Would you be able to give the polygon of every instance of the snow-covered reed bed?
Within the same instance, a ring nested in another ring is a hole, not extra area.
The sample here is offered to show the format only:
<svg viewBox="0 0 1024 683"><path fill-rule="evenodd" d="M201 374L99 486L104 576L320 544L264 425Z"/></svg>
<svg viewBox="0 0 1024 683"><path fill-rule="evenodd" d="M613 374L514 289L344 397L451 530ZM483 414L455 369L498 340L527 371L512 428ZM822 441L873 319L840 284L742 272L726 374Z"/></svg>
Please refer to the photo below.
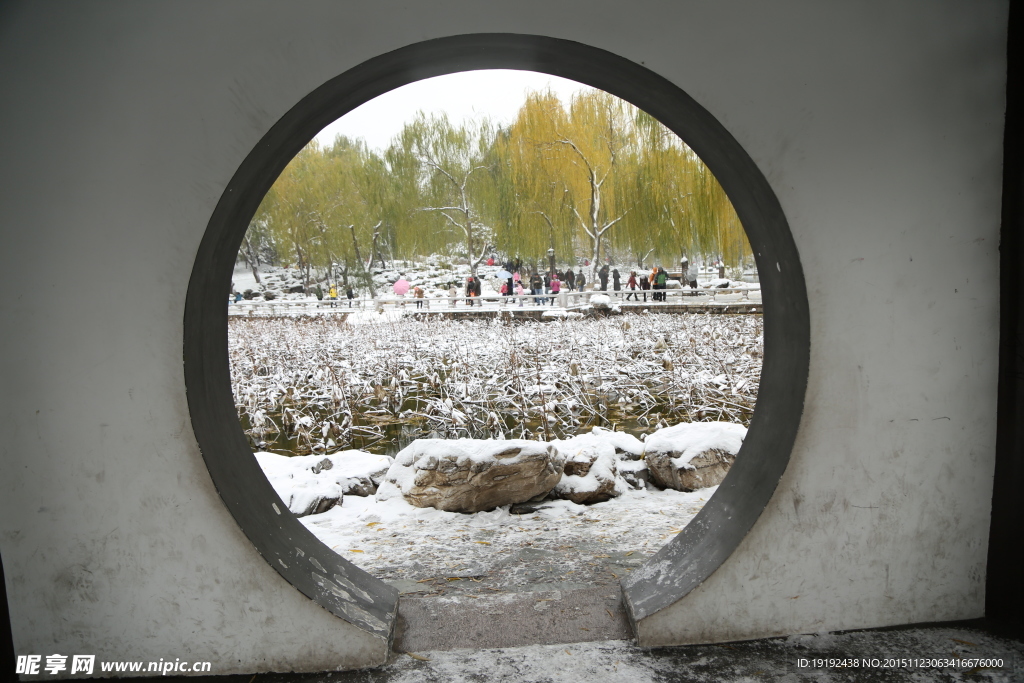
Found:
<svg viewBox="0 0 1024 683"><path fill-rule="evenodd" d="M233 318L228 325L233 390L242 425L257 448L301 454L355 448L392 455L416 438L567 438L596 425L623 430L639 436L665 425L688 421L730 421L749 425L756 399L763 351L762 317L680 314L658 314L543 322L513 322L499 318L475 321L405 318L355 325L328 318L264 319Z"/></svg>

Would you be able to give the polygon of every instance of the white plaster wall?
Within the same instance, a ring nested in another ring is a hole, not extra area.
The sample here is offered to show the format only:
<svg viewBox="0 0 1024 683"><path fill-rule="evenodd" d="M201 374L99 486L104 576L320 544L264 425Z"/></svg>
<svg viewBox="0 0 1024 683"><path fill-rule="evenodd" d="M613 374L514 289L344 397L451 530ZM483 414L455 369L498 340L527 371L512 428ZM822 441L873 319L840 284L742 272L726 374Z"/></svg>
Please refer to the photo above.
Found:
<svg viewBox="0 0 1024 683"><path fill-rule="evenodd" d="M0 223L3 233L0 275L0 426L4 436L0 480L0 538L17 652L96 653L100 659L186 658L213 661L213 673L345 667L369 661L373 645L290 587L255 552L216 495L191 432L181 366L183 304L195 252L218 197L244 156L287 109L324 81L377 54L420 40L469 32L535 33L585 42L642 63L681 86L720 119L761 166L782 202L803 260L811 309L812 356L806 412L789 469L765 514L729 561L693 594L648 621L653 639L683 642L980 616L994 451L997 325L997 262L1006 8L1005 2L721 2L548 2L249 2L71 2L0 9Z"/></svg>

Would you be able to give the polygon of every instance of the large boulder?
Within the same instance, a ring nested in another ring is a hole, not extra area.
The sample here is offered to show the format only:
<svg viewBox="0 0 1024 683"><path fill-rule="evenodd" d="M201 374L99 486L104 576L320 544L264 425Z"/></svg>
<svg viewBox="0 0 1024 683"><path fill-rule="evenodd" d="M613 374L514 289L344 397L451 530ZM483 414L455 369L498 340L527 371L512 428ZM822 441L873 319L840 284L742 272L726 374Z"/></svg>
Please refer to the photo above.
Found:
<svg viewBox="0 0 1024 683"><path fill-rule="evenodd" d="M563 476L552 492L556 497L570 500L578 504L589 504L603 502L620 495L627 489L627 482L620 476L619 467L624 459L641 456L645 444L631 435L595 427L590 433L552 442L558 448L565 453L566 459Z"/></svg>
<svg viewBox="0 0 1024 683"><path fill-rule="evenodd" d="M658 486L684 491L691 491L720 484L731 467L746 435L746 428L739 424L722 422L701 422L697 423L684 423L659 430L646 438L645 458L650 477Z"/></svg>
<svg viewBox="0 0 1024 683"><path fill-rule="evenodd" d="M562 476L566 456L552 444L530 440L418 439L399 453L376 494L379 501L401 496L412 505L448 511L471 513L523 502L549 493Z"/></svg>
<svg viewBox="0 0 1024 683"><path fill-rule="evenodd" d="M327 455L288 456L267 452L259 452L254 455L271 485L291 512L298 516L303 516L322 513L341 503L345 494L366 496L374 493L393 461L389 456L376 455L356 450L350 450Z"/></svg>

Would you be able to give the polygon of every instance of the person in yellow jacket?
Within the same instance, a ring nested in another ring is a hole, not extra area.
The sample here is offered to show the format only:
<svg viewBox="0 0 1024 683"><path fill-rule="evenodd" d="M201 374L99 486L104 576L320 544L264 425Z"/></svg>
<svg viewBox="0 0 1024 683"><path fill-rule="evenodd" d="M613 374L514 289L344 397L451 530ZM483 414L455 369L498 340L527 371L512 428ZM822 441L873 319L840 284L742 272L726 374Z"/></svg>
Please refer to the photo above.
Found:
<svg viewBox="0 0 1024 683"><path fill-rule="evenodd" d="M330 307L336 307L336 302L338 297L336 285L331 285L329 292L329 297L328 297L331 302Z"/></svg>

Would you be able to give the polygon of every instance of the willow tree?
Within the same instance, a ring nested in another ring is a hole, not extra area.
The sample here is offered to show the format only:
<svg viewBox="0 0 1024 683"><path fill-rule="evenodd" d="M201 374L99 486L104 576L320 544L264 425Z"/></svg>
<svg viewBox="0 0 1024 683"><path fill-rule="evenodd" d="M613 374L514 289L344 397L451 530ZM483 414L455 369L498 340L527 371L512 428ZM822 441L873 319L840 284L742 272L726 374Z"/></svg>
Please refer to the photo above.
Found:
<svg viewBox="0 0 1024 683"><path fill-rule="evenodd" d="M749 254L749 246L738 218L724 190L702 160L677 136L647 113L636 109L635 121L642 137L645 159L644 170L640 179L650 199L638 206L633 218L649 226L647 233L653 237L653 249L658 258L672 262L698 253L706 261L712 256L719 256L731 263Z"/></svg>
<svg viewBox="0 0 1024 683"><path fill-rule="evenodd" d="M262 202L243 247L243 256L252 264L257 259L250 235L300 266L308 287L311 268L339 269L347 284L350 272L370 284L370 268L376 260L384 267L384 251L405 258L461 250L474 274L493 245L510 255L536 260L552 249L571 263L580 246L599 268L609 247L640 265L651 256L671 262L687 254L716 255L733 264L750 254L740 223L721 186L692 150L659 122L626 102L598 90L577 94L566 106L551 92L530 93L513 123L497 130L487 122L455 126L444 116L419 115L407 125L382 155L369 151L363 141L339 137L331 147L310 143L289 164Z"/></svg>
<svg viewBox="0 0 1024 683"><path fill-rule="evenodd" d="M261 203L257 213L270 235L279 254L292 254L307 286L311 279L311 271L315 263L321 266L323 259L317 244L319 232L315 226L320 205L318 197L322 180L317 171L322 164L322 151L315 142L304 148L291 160Z"/></svg>
<svg viewBox="0 0 1024 683"><path fill-rule="evenodd" d="M383 231L396 212L392 179L384 159L368 150L364 142L339 136L331 146L323 147L313 141L291 160L263 200L249 228L243 248L247 246L249 235L262 231L270 235L280 253L292 253L308 287L312 278L312 269L317 268L334 277L339 272L347 285L349 273L355 276L373 291L369 267L375 259L383 260Z"/></svg>
<svg viewBox="0 0 1024 683"><path fill-rule="evenodd" d="M568 190L560 180L541 175L533 165L539 151L535 142L526 139L518 133L522 130L514 126L498 131L489 156L493 161L490 165L495 191L485 208L489 220L496 228L495 241L498 248L507 254L523 257L529 262L537 262L550 249L563 256L574 255L576 250L575 227Z"/></svg>
<svg viewBox="0 0 1024 683"><path fill-rule="evenodd" d="M395 159L408 154L418 163L419 176L417 186L419 193L413 226L433 244L460 242L464 248L468 265L474 275L488 252L492 235L482 218L481 206L491 201L496 192L488 156L494 135L492 127L485 121L476 125L453 126L445 116L427 116L420 113L414 121L406 125L393 146L392 155Z"/></svg>
<svg viewBox="0 0 1024 683"><path fill-rule="evenodd" d="M369 151L362 140L352 140L338 135L333 145L323 153L317 198L317 209L313 216L313 223L319 232L328 264L342 263L342 274L347 285L348 273L354 269L356 274L373 293L370 265L377 259L383 264L381 241L382 228L388 218L390 187L386 166L380 156Z"/></svg>
<svg viewBox="0 0 1024 683"><path fill-rule="evenodd" d="M599 267L607 233L625 220L647 197L638 179L643 163L641 140L634 122L631 105L605 92L594 90L575 94L567 110L551 92L530 93L509 130L508 152L516 194L522 204L521 214L512 220L518 230L538 232L547 226L552 234L557 230L579 234L588 243L594 270Z"/></svg>

